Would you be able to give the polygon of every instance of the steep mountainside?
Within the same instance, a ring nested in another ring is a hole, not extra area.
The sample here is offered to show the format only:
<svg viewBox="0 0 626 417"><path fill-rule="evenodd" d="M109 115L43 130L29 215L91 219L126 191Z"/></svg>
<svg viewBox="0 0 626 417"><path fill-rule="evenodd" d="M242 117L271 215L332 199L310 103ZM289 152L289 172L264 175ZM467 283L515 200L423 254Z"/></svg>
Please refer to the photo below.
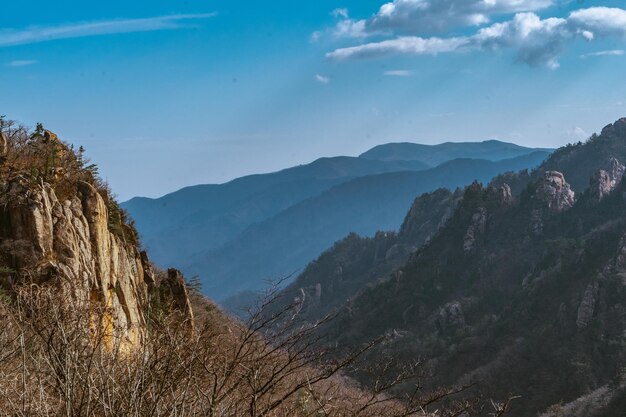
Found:
<svg viewBox="0 0 626 417"><path fill-rule="evenodd" d="M179 264L191 253L211 251L239 238L245 229L277 215L282 211L307 199L317 196L333 187L359 177L390 172L423 170L456 158L475 158L478 154L482 159L498 160L510 157L530 154L536 150L503 143L494 147L492 141L481 143L455 144L452 153L439 148L446 146L415 145L420 147L421 152L400 160L378 160L372 158L339 157L319 159L309 164L283 170L275 173L243 177L222 185L201 185L189 187L156 199L135 198L121 205L127 209L135 221L144 243L149 250L153 259L160 265ZM499 148L514 149L514 152L502 152ZM428 158L434 152L438 153L436 159Z"/></svg>
<svg viewBox="0 0 626 417"><path fill-rule="evenodd" d="M448 142L436 145L425 145L413 143L391 143L377 146L363 153L359 157L364 159L384 161L398 161L409 160L420 161L433 166L453 159L462 158L484 159L494 161L518 157L534 151L542 151L551 152L551 149L531 149L510 143L493 140L479 142Z"/></svg>
<svg viewBox="0 0 626 417"><path fill-rule="evenodd" d="M427 169L429 165L416 161L372 161L349 157L321 158L310 164L287 169L275 173L243 177L221 185L200 185L186 188L157 199L135 198L123 204L136 222L144 243L150 250L153 257L159 264L179 263L189 253L216 248L233 239L248 226L266 219L303 200L319 194L332 187L360 176L405 170L416 171Z"/></svg>
<svg viewBox="0 0 626 417"><path fill-rule="evenodd" d="M488 188L476 182L467 188L455 212L443 228L404 265L376 284L367 286L343 306L333 338L341 345L351 345L372 337L388 335L383 354L408 358L421 357L426 359L427 368L436 376L434 383L479 383L478 389L493 392L500 396L522 395L513 405L511 416L562 416L614 417L626 394L623 370L626 365L626 198L626 183L622 181L626 151L626 119L621 119L585 143L561 148L532 174L499 176ZM512 195L505 179L515 184L520 193Z"/></svg>
<svg viewBox="0 0 626 417"><path fill-rule="evenodd" d="M282 292L281 296L286 303L296 302L299 317L311 323L339 307L368 285L387 276L396 269L405 264L410 255L430 239L452 214L463 192L458 188L454 193L444 189L439 189L433 192L423 194L415 200L401 227L399 232L378 232L373 238L362 237L354 233L339 241L309 265L299 277ZM237 299L223 303L236 313L244 310L247 306Z"/></svg>
<svg viewBox="0 0 626 417"><path fill-rule="evenodd" d="M98 303L110 309L104 319L129 346L137 345L146 329L145 312L149 298L159 284L145 252L140 252L134 229L125 221L123 213L109 195L108 191L82 162L82 155L75 153L48 131L37 132L31 136L17 129L8 137L0 132L0 290L10 294L13 285L29 282L36 284L50 283L60 290L60 299L71 298L81 303ZM178 298L180 306L191 316L184 285L171 293ZM172 270L162 288L173 287L183 279Z"/></svg>
<svg viewBox="0 0 626 417"><path fill-rule="evenodd" d="M260 289L267 285L266 279L276 280L294 273L303 268L336 241L352 232L371 237L379 230L397 230L416 195L442 187L454 188L468 184L475 179L486 180L501 172L537 166L548 155L542 151L521 157L497 162L479 160L454 160L432 169L418 172L400 172L361 177L337 186L315 197L302 201L271 218L248 228L235 240L216 250L200 252L179 265L188 276L200 275L206 293L219 300L241 291Z"/></svg>

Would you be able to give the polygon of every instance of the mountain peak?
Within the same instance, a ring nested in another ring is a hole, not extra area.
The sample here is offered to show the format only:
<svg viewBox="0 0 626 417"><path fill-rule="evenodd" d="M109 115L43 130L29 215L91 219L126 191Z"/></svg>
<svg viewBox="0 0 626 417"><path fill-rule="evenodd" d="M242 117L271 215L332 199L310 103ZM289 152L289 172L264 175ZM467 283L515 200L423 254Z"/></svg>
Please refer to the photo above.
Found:
<svg viewBox="0 0 626 417"><path fill-rule="evenodd" d="M626 117L622 117L613 123L608 125L603 128L601 132L601 136L609 137L614 136L626 136Z"/></svg>

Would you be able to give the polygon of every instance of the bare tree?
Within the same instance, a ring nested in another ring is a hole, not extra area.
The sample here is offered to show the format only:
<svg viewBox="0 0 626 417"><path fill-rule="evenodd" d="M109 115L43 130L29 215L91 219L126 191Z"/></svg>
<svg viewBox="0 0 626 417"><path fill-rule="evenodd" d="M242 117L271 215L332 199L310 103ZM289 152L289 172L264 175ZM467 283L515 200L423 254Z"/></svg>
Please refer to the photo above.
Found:
<svg viewBox="0 0 626 417"><path fill-rule="evenodd" d="M376 340L349 351L341 352L325 341L319 330L330 317L309 325L292 320L291 305L278 309L269 308L271 297L244 323L231 320L207 301L196 302L195 308L204 311L193 335L182 317L174 311L166 315L157 313L164 310L155 304L147 309L148 326L142 344L131 350L111 327L105 325L113 312L99 304L73 298L71 294L53 285L24 284L14 288L10 297L0 297L0 414L10 416L123 416L302 417L317 416L340 417L459 416L476 406L477 399L460 397L466 387L441 389L424 393L418 380L422 375L418 363L400 367L382 362L363 371L363 356L381 341ZM345 375L358 370L371 373L372 389L363 389Z"/></svg>

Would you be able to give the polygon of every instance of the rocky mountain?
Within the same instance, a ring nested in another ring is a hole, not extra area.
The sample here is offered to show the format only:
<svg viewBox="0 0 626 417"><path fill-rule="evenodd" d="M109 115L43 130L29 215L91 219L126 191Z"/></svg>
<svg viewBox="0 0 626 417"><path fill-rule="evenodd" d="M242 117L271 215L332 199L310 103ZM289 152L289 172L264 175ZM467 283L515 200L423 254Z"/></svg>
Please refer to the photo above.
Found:
<svg viewBox="0 0 626 417"><path fill-rule="evenodd" d="M291 168L275 173L243 177L222 185L202 185L185 188L157 199L135 198L122 205L132 216L153 259L160 265L182 264L190 253L205 253L218 250L224 246L237 245L249 231L287 210L335 187L361 177L393 172L418 171L434 167L434 163L417 155L414 160L378 160L374 158L346 157L322 158L310 164ZM436 164L460 157L470 157L479 153L487 160L502 160L506 155L486 142L475 144L460 144L447 156L440 151ZM269 272L283 275L301 267L320 253L321 249L333 242L325 240L318 250L309 253L291 269L291 267ZM407 196L405 205L395 213L393 225L398 225L410 201L416 194ZM514 156L528 155L536 150L509 144L502 144L516 149ZM346 234L350 228L339 234L334 234L335 240ZM423 149L431 149L429 145L418 145ZM209 271L201 270L203 277ZM369 229L377 230L373 223Z"/></svg>
<svg viewBox="0 0 626 417"><path fill-rule="evenodd" d="M350 297L336 309L340 313L330 337L339 346L353 346L372 337L385 336L387 341L378 353L393 358L424 358L427 374L435 376L431 386L448 383L475 384L478 391L496 393L497 397L521 396L512 403L511 416L622 416L626 388L625 379L626 353L626 262L626 182L622 181L626 156L626 118L613 123L586 142L561 148L531 173L501 175L485 186L476 182L466 188L445 224L399 268L387 273L371 250L365 255L366 244L359 242L348 249L350 237L322 256L287 290L297 312L313 319L338 305L337 298ZM348 292L343 287L344 267L359 277Z"/></svg>
<svg viewBox="0 0 626 417"><path fill-rule="evenodd" d="M249 290L255 291L268 286L268 280L278 280L298 272L336 241L352 232L365 236L372 236L379 230L397 230L416 195L443 187L454 188L468 184L476 179L485 181L502 172L534 167L543 161L548 154L537 152L522 157L495 162L469 159L450 161L435 168L417 172L405 171L360 177L334 187L316 196L294 205L272 217L249 227L236 239L215 250L201 251L180 262L181 268L187 276L200 276L207 294L220 301L239 292Z"/></svg>
<svg viewBox="0 0 626 417"><path fill-rule="evenodd" d="M81 161L82 155L73 151L48 130L29 135L26 131L14 130L8 138L3 132L0 137L0 290L9 295L13 285L29 282L37 285L50 284L58 288L60 299L74 299L81 303L97 303L108 308L104 321L111 325L116 335L128 346L137 346L146 330L145 313L150 297L160 294L172 300L192 319L192 313L181 274L171 269L167 277L158 280L145 251L140 251L135 231L106 188Z"/></svg>
<svg viewBox="0 0 626 417"><path fill-rule="evenodd" d="M453 159L462 158L484 159L494 161L513 158L528 154L530 149L515 144L492 140L478 142L448 142L436 145L426 145L406 142L398 143L391 143L377 146L361 154L360 158L383 161L419 161L429 165L434 166ZM551 152L553 149L536 149L532 151L542 151Z"/></svg>

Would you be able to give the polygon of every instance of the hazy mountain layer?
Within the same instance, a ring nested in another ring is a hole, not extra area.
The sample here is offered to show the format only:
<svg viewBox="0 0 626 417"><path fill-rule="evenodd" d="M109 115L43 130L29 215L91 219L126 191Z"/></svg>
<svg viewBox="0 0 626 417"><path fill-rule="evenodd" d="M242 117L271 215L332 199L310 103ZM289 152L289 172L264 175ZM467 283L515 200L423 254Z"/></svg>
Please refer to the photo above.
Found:
<svg viewBox="0 0 626 417"><path fill-rule="evenodd" d="M522 156L529 153L529 148L510 143L493 140L479 142L448 142L436 145L427 145L412 143L391 143L377 146L360 155L360 158L384 161L394 161L411 160L420 161L432 166L457 158L467 158L482 159L494 161ZM546 151L551 151L551 149L534 149L533 151L541 150Z"/></svg>
<svg viewBox="0 0 626 417"><path fill-rule="evenodd" d="M276 280L298 272L334 242L352 232L365 236L373 236L377 230L397 230L416 195L442 187L453 188L471 183L475 179L486 181L501 172L537 166L548 155L542 151L525 156L498 162L465 159L451 161L432 169L418 172L399 172L361 177L334 187L317 196L298 203L269 219L249 227L235 240L216 250L201 252L180 264L187 274L200 276L207 294L219 300L243 290L256 290L264 287L268 279Z"/></svg>
<svg viewBox="0 0 626 417"><path fill-rule="evenodd" d="M178 264L190 253L215 249L237 238L247 227L275 216L283 210L308 198L316 196L337 185L358 177L388 172L423 170L445 161L461 157L473 157L480 153L483 159L494 160L505 158L504 154L490 142L473 144L469 143L455 145L449 154L440 146L418 145L424 152L437 148L438 159L434 160L418 155L415 160L380 161L373 158L338 157L318 159L313 163L283 170L275 173L246 176L221 185L200 185L185 188L157 199L135 198L122 205L135 220L145 246L150 249L153 259L160 265ZM500 143L500 147L515 148L515 156L531 153L535 150L511 144Z"/></svg>
<svg viewBox="0 0 626 417"><path fill-rule="evenodd" d="M187 251L195 252L216 248L233 239L248 226L268 218L298 202L318 194L334 186L359 176L403 170L416 171L429 168L426 164L416 161L402 161L392 162L372 161L349 157L321 158L310 164L287 169L276 173L246 176L221 185L200 185L185 188L157 199L135 198L122 205L135 220L145 245L150 249L156 262L163 265L180 263L185 258Z"/></svg>

